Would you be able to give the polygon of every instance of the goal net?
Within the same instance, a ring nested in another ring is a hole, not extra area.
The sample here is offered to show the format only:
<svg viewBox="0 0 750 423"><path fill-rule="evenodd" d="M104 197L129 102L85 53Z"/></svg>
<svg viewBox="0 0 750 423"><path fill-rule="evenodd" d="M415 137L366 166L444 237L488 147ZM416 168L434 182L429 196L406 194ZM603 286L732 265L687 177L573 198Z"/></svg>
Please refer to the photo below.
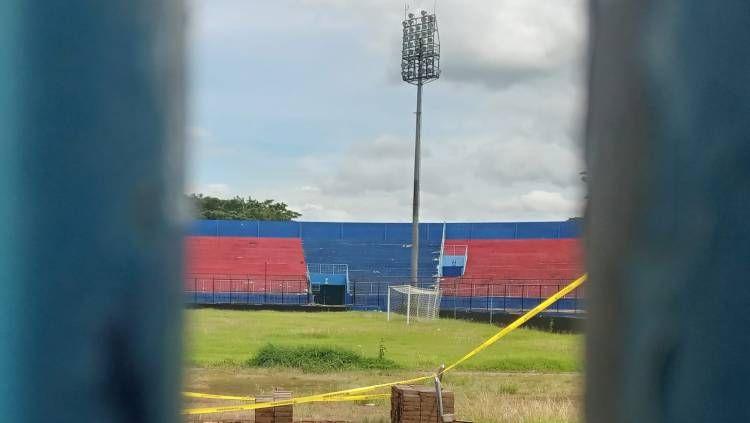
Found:
<svg viewBox="0 0 750 423"><path fill-rule="evenodd" d="M398 286L390 286L388 290L387 299L387 319L390 321L394 314L405 315L407 324L414 320L423 321L434 320L438 318L440 305L441 294L439 288L431 289L418 288L410 285L402 285Z"/></svg>

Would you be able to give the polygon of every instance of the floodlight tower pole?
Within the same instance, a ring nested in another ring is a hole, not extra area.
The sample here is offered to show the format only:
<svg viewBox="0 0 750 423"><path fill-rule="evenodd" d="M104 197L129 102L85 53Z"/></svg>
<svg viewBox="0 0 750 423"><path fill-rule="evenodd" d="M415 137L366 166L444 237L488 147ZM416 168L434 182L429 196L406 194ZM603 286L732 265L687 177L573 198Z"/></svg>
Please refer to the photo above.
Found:
<svg viewBox="0 0 750 423"><path fill-rule="evenodd" d="M404 81L417 86L417 98L414 169L411 262L411 285L417 286L418 282L419 254L420 237L419 229L421 155L422 97L423 85L439 78L440 72L439 68L440 54L436 16L423 10L418 17L410 12L403 22L402 77Z"/></svg>
<svg viewBox="0 0 750 423"><path fill-rule="evenodd" d="M412 239L411 264L411 282L416 287L418 283L419 250L419 243L420 239L419 230L420 185L421 163L421 128L422 106L422 92L423 82L421 76L421 66L418 67L417 95L416 118L415 145L414 172L413 199ZM421 63L421 43L419 43L420 61Z"/></svg>

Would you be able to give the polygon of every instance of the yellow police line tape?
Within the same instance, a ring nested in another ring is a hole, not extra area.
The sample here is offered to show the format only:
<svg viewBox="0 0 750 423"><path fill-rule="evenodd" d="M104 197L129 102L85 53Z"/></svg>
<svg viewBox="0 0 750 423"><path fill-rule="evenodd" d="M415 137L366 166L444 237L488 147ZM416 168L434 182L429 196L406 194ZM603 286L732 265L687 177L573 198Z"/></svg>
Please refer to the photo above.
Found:
<svg viewBox="0 0 750 423"><path fill-rule="evenodd" d="M256 397L246 396L238 396L220 395L200 393L190 392L183 392L183 395L188 398L213 399L222 400L245 401L255 401ZM355 396L351 395L346 396L345 400L363 400L382 399L389 398L391 394L388 393L384 394L376 394ZM342 397L328 397L323 400L332 402L341 400Z"/></svg>
<svg viewBox="0 0 750 423"><path fill-rule="evenodd" d="M230 412L244 411L258 409L298 404L300 398L297 399L283 400L268 402L242 405L218 407L194 408L185 410L183 414L188 415L208 414ZM328 397L304 401L305 403L320 402L362 401L383 400L391 398L390 392L381 394L347 395Z"/></svg>
<svg viewBox="0 0 750 423"><path fill-rule="evenodd" d="M187 409L182 413L186 415L208 414L251 410L281 406L326 401L347 401L362 400L362 397L371 397L360 394L378 389L396 385L411 384L432 379L438 374L430 375L404 380L326 393L295 398L289 400L219 407L197 408ZM444 369L442 373L449 371L490 346L541 312L560 299L567 295L583 283L587 277L586 273L505 327L474 349ZM390 395L388 394L375 394L379 395ZM236 399L241 397L233 397Z"/></svg>
<svg viewBox="0 0 750 423"><path fill-rule="evenodd" d="M382 393L380 394L372 394L354 395L350 395L334 397L327 397L321 400L321 402L328 402L349 401L382 400L391 398L391 393Z"/></svg>
<svg viewBox="0 0 750 423"><path fill-rule="evenodd" d="M183 396L190 398L215 399L222 400L252 401L256 400L254 397L246 396L238 396L218 395L201 393L189 392L183 392Z"/></svg>

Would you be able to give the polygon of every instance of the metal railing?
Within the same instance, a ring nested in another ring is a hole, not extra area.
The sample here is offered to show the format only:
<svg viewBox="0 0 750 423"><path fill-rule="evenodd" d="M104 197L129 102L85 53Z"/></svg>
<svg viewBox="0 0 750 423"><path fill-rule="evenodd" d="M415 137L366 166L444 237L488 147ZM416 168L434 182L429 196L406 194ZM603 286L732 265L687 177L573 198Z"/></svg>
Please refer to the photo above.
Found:
<svg viewBox="0 0 750 423"><path fill-rule="evenodd" d="M189 304L243 304L254 305L277 304L290 304L297 305L310 303L312 299L307 278L298 276L233 275L189 275L185 276L184 295L185 302Z"/></svg>
<svg viewBox="0 0 750 423"><path fill-rule="evenodd" d="M348 275L348 264L336 264L314 263L308 263L307 266L308 273L333 274L341 274Z"/></svg>
<svg viewBox="0 0 750 423"><path fill-rule="evenodd" d="M468 253L468 245L454 245L450 244L444 246L443 253L444 256L462 256L466 257Z"/></svg>
<svg viewBox="0 0 750 423"><path fill-rule="evenodd" d="M445 278L438 281L442 292L441 310L477 312L522 312L527 311L541 303L541 302L567 285L570 281L566 279L540 280L541 279L496 280L484 278L479 279L461 278ZM385 283L380 280L370 282L352 282L351 304L355 309L376 310L385 310L387 303L387 287L404 283ZM585 287L580 287L554 304L547 312L577 314L585 311ZM422 280L416 286L431 289L438 283L434 280Z"/></svg>
<svg viewBox="0 0 750 423"><path fill-rule="evenodd" d="M421 288L432 289L438 284L442 292L441 309L457 312L500 312L511 313L528 311L571 282L566 279L504 279L500 280L488 278L422 278L416 285ZM298 305L309 304L314 301L308 280L302 276L228 275L202 275L186 275L184 293L186 302L194 304ZM351 281L351 289L345 296L345 304L359 310L386 310L388 286L405 284L409 280L384 277L365 281ZM578 314L584 312L585 300L585 288L581 286L554 304L547 312L567 314Z"/></svg>

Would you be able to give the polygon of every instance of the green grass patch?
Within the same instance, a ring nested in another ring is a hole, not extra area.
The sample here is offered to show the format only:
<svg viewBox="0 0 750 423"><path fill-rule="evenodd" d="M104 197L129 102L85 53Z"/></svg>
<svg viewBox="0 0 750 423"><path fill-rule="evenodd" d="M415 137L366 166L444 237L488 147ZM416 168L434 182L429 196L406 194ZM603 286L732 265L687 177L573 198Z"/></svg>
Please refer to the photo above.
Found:
<svg viewBox="0 0 750 423"><path fill-rule="evenodd" d="M253 367L274 367L297 368L309 372L322 372L366 369L387 370L400 368L398 364L388 359L367 357L347 349L316 346L282 346L267 344L258 351L255 356L247 361L247 365Z"/></svg>
<svg viewBox="0 0 750 423"><path fill-rule="evenodd" d="M249 359L257 357L260 351L269 344L279 348L312 347L318 349L327 348L338 351L347 351L363 358L378 357L381 343L385 348L384 357L403 369L425 371L433 370L443 363L448 364L459 358L497 332L500 328L489 324L447 319L430 322L416 322L407 326L403 320L387 321L384 313L372 312L321 312L317 313L262 311L247 311L200 309L186 311L186 362L193 367L246 367ZM581 370L582 336L574 334L556 334L528 329L518 329L486 350L461 365L459 369L495 371L572 372Z"/></svg>
<svg viewBox="0 0 750 423"><path fill-rule="evenodd" d="M486 361L479 365L472 368L477 370L498 371L503 371L512 372L516 371L533 372L543 372L547 373L577 371L582 371L581 362L575 357L566 358L558 357L553 359L541 357L508 357L499 360L491 361Z"/></svg>

